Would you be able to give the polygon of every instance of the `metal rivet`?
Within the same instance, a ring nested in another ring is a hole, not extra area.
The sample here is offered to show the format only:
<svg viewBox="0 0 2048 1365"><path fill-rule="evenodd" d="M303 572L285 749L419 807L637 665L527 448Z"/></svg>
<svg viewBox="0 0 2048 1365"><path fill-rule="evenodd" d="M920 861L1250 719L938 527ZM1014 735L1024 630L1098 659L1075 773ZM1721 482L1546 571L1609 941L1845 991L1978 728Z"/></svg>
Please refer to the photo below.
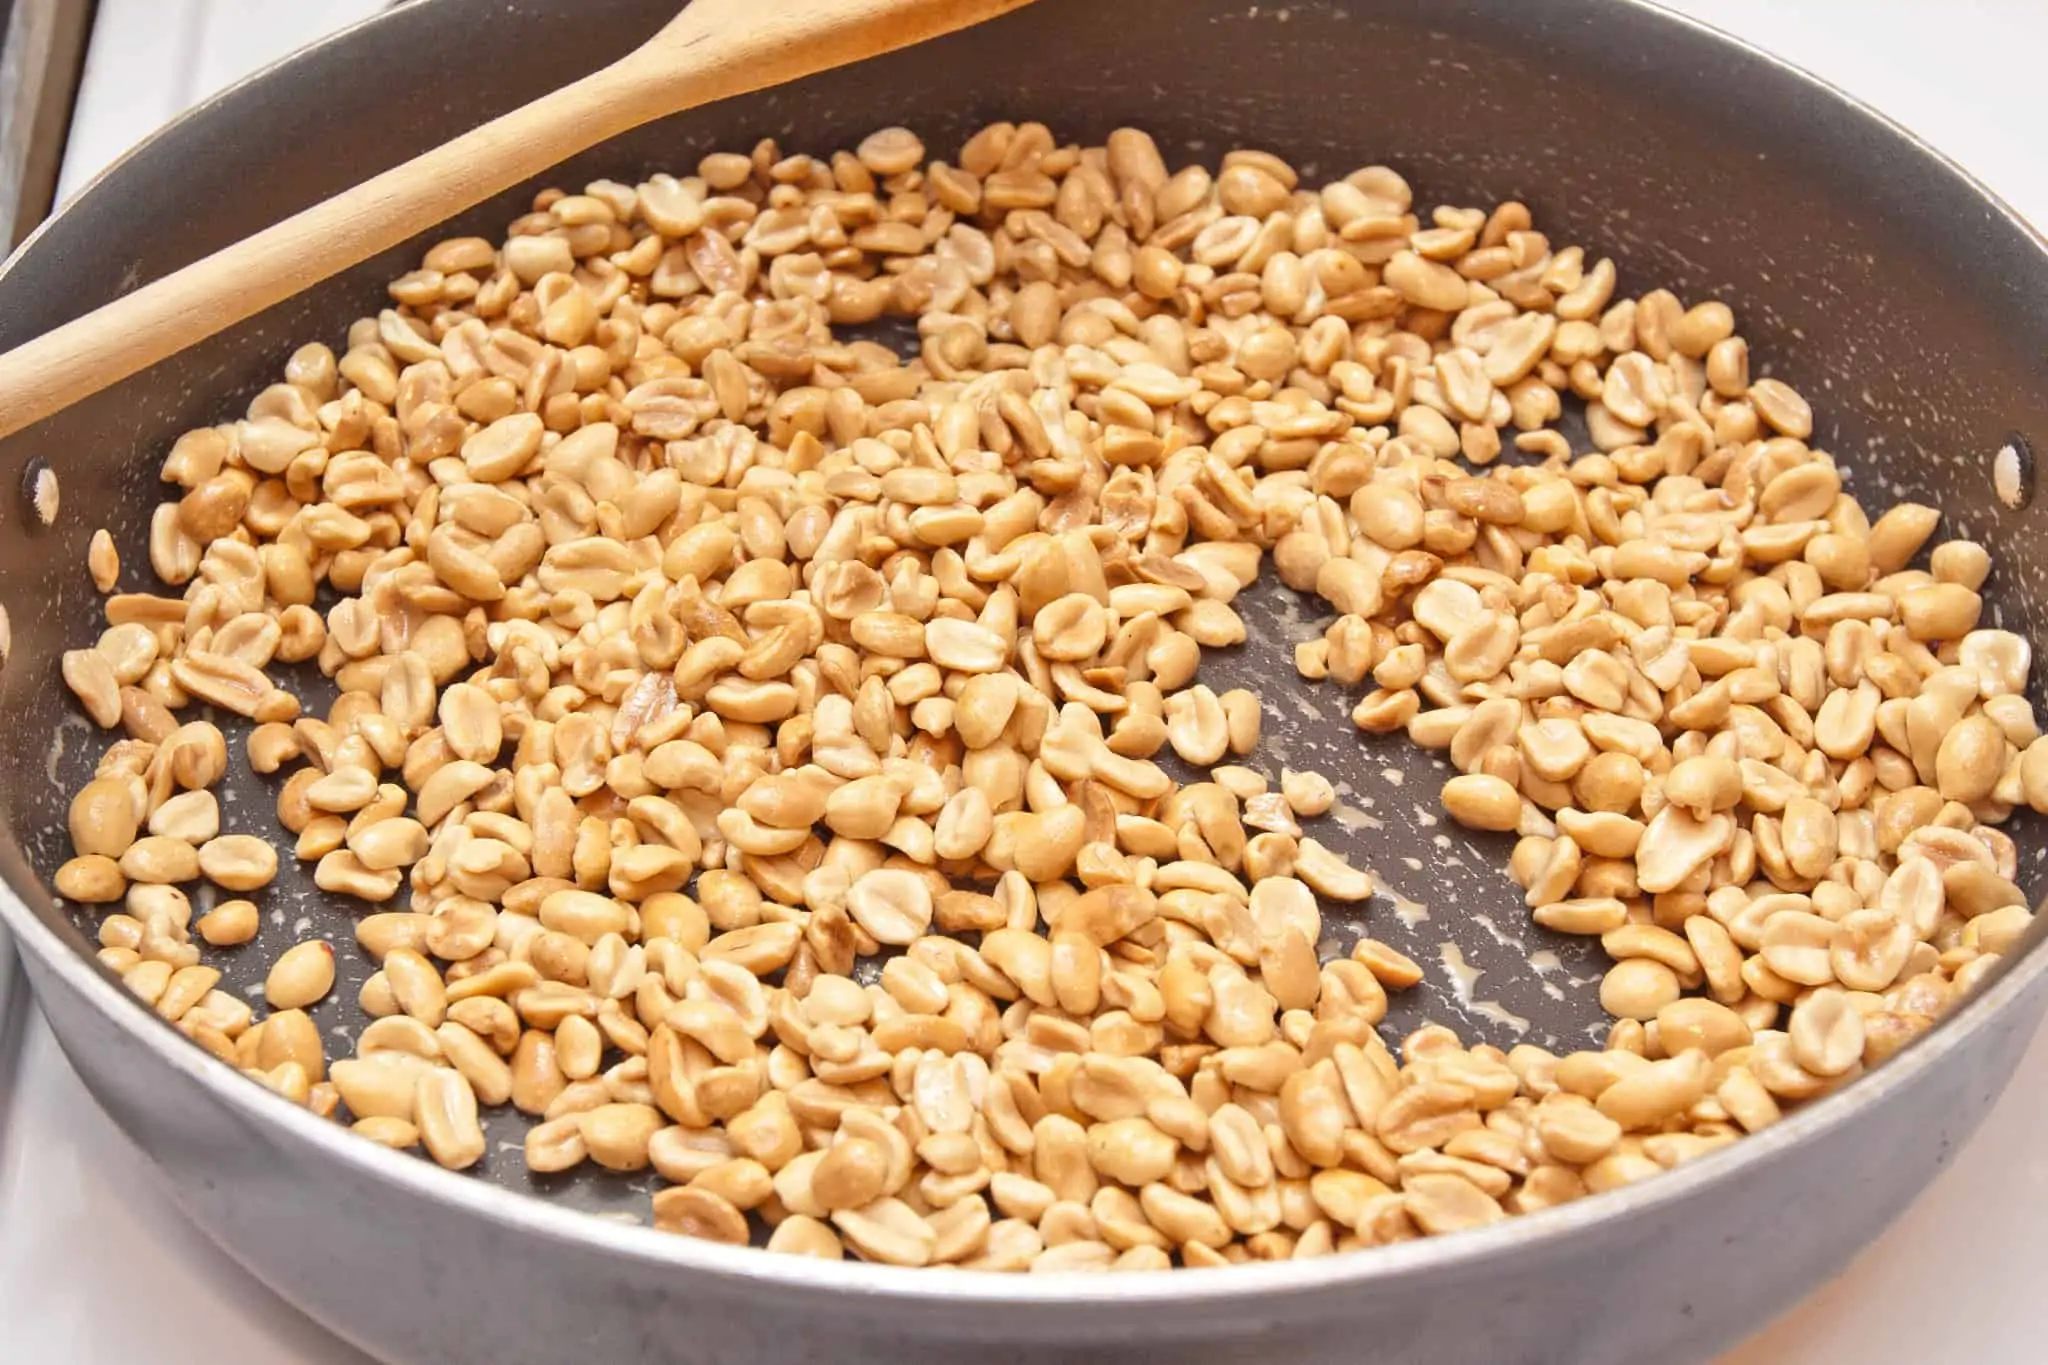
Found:
<svg viewBox="0 0 2048 1365"><path fill-rule="evenodd" d="M45 527L53 525L57 519L60 501L58 479L54 469L39 455L28 460L23 477L23 493L33 509L38 521Z"/></svg>
<svg viewBox="0 0 2048 1365"><path fill-rule="evenodd" d="M1992 463L1992 481L1997 498L2009 509L2018 510L2028 505L2033 492L2034 472L2032 452L2024 438L2015 433L2008 436L1994 456Z"/></svg>

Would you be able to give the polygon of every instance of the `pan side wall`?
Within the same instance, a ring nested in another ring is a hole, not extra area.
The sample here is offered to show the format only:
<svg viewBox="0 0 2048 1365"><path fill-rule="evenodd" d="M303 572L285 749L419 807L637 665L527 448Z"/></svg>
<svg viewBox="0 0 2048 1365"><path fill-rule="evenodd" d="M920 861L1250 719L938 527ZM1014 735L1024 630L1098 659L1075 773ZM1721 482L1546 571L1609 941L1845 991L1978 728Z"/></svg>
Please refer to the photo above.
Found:
<svg viewBox="0 0 2048 1365"><path fill-rule="evenodd" d="M1375 1365L1678 1365L1704 1362L1777 1316L1871 1243L1966 1141L2006 1083L2048 1000L2039 982L1957 1054L1905 1086L1887 1087L1859 1113L1726 1181L1706 1183L1658 1209L1589 1215L1572 1236L1422 1272L1242 1298L1206 1292L1204 1274L1185 1273L1186 1297L1158 1306L897 1301L845 1292L806 1293L733 1275L702 1275L495 1227L340 1161L282 1126L255 1125L212 1090L165 1072L126 1038L121 1024L36 965L30 974L65 1050L98 1101L171 1174L171 1191L192 1218L254 1274L326 1326L394 1365L546 1365L572 1359L795 1365L823 1360L1033 1365L1170 1360L1182 1365L1334 1365L1368 1359Z"/></svg>

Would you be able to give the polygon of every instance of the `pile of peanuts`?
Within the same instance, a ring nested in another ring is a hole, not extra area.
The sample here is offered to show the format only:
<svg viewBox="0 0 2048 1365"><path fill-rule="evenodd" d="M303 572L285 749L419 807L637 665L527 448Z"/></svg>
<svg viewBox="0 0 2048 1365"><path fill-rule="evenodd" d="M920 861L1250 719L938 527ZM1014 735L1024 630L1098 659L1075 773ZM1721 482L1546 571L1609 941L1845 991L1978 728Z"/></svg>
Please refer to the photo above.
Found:
<svg viewBox="0 0 2048 1365"><path fill-rule="evenodd" d="M655 1169L657 1227L808 1255L1011 1270L1143 1269L1310 1256L1480 1225L1622 1185L1726 1145L1893 1053L1981 980L2029 923L2003 818L2048 799L2024 639L1979 625L1986 552L1953 540L1912 569L1938 514L1908 503L1868 519L1787 384L1755 377L1727 306L1618 294L1615 264L1548 241L1521 203L1417 212L1399 174L1373 166L1312 190L1279 158L1249 150L1172 172L1143 131L1061 146L1043 124L996 123L943 163L901 128L824 159L760 147L705 157L693 175L541 194L504 241L443 240L334 351L308 344L237 421L188 433L170 450L147 551L166 593L126 590L114 541L92 538L108 629L62 669L92 720L122 732L74 803L61 895L105 908L101 959L189 1037L284 1095L453 1169L487 1160L479 1106L518 1109L533 1171ZM1336 952L1323 905L1367 901L1374 881L1308 832L1335 797L1320 774L1258 770L1259 700L1197 681L1203 652L1246 639L1235 606L1270 554L1279 577L1338 613L1295 657L1302 674L1362 688L1355 724L1449 752L1444 808L1467 827L1519 834L1510 865L1538 924L1599 939L1613 961L1599 995L1616 1020L1604 1050L1471 1047L1434 1025L1388 1046L1376 1028L1421 969L1373 938ZM332 1058L307 1010L334 988L333 946L312 937L276 957L260 1019L201 957L257 939L277 856L260 832L220 832L228 740L195 706L247 722L246 762L279 780L276 813L320 889L363 907L354 936L373 961L352 1056ZM317 716L271 670L308 661L339 693ZM836 331L888 317L915 319L916 357ZM1591 448L1576 451L1557 425L1582 403Z"/></svg>

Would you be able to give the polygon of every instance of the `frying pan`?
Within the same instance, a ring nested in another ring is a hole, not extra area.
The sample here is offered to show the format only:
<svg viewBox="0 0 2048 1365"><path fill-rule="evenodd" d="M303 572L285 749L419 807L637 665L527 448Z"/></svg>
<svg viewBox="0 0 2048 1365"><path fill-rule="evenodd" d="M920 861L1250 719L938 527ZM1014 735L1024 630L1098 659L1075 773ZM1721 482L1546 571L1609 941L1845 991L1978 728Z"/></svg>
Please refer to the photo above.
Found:
<svg viewBox="0 0 2048 1365"><path fill-rule="evenodd" d="M2048 1005L2039 933L1939 1028L1883 1067L1760 1135L1645 1183L1483 1230L1314 1261L1160 1275L1003 1277L767 1256L633 1226L647 1193L627 1180L526 1176L502 1119L479 1175L460 1176L359 1140L238 1076L156 1020L91 959L91 920L53 902L46 880L66 853L63 808L100 746L58 681L59 652L89 637L99 604L82 566L87 537L104 524L139 567L160 456L177 432L236 412L303 340L334 341L418 255L424 241L388 254L0 445L0 603L12 614L13 652L0 674L0 907L63 1048L96 1097L153 1159L182 1208L255 1274L341 1336L391 1362L658 1361L1358 1361L1444 1365L1680 1365L1708 1357L1769 1320L1871 1241L1975 1128ZM1974 536L1994 552L1993 623L2036 637L2048 608L2048 512L1994 497L1993 452L2047 437L2048 247L1984 190L1897 127L1767 56L1635 0L1357 0L1277 6L1234 0L1046 0L997 23L918 49L646 127L560 167L549 183L638 177L771 135L791 149L828 150L900 121L943 150L992 117L1044 117L1064 139L1096 140L1123 122L1149 127L1175 164L1251 144L1280 152L1311 180L1382 160L1406 173L1423 202L1529 201L1545 230L1621 261L1628 292L1657 286L1732 303L1761 365L1815 399L1819 444L1838 453L1869 506L1909 497L1943 508L1943 534ZM0 345L11 345L625 52L672 14L674 0L421 0L316 45L201 107L138 149L41 230L0 276ZM1346 816L1323 836L1391 888L1355 919L1430 967L1430 982L1396 1002L1389 1038L1429 1018L1493 1043L1584 1047L1602 1035L1595 950L1528 925L1498 836L1465 836L1430 814L1443 771L1406 741L1353 732L1343 689L1299 681L1286 653L1320 618L1285 588L1267 582L1251 596L1252 640L1204 663L1216 686L1254 686L1268 705L1260 764L1318 768L1345 782ZM250 990L283 940L319 933L336 941L343 982L314 1016L345 1052L363 972L347 905L285 880L269 891L259 944L226 963L230 988ZM266 829L274 790L235 763L225 802L231 827ZM46 531L17 491L33 459L59 472L64 512ZM524 207L533 185L468 214L449 231L496 233ZM2022 887L2038 897L2048 842L2021 821Z"/></svg>

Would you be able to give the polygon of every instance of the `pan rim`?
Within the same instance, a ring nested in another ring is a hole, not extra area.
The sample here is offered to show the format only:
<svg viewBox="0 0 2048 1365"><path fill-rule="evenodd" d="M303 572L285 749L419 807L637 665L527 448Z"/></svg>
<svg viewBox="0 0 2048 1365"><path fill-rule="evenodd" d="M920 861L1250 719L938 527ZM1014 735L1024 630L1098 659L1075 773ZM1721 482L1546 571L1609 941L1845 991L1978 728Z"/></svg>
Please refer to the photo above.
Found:
<svg viewBox="0 0 2048 1365"><path fill-rule="evenodd" d="M1989 1027L2048 975L2048 951L2037 946L1999 969L1994 978L1940 1024L1883 1065L1767 1129L1654 1178L1477 1229L1308 1260L1233 1265L1193 1274L1105 1276L1079 1272L1009 1276L947 1267L909 1268L850 1260L837 1263L715 1243L610 1220L440 1167L430 1161L372 1143L261 1086L184 1038L129 993L97 962L74 950L6 885L0 882L0 915L33 952L33 965L55 973L170 1068L252 1124L272 1124L331 1159L513 1234L536 1236L661 1267L702 1272L767 1290L781 1287L904 1304L1101 1308L1189 1300L1224 1303L1371 1283L1382 1288L1435 1273L1480 1271L1496 1258L1546 1246L1586 1226L1678 1204L1779 1156L1803 1140L1850 1122Z"/></svg>
<svg viewBox="0 0 2048 1365"><path fill-rule="evenodd" d="M1651 1179L1478 1229L1310 1260L1233 1265L1196 1275L993 1274L948 1267L909 1268L849 1260L836 1263L719 1244L601 1218L370 1143L255 1083L176 1033L87 954L77 951L24 900L9 877L0 877L0 920L12 929L25 962L60 979L180 1077L203 1086L215 1102L250 1124L269 1124L354 1171L514 1235L539 1236L592 1253L626 1257L650 1267L706 1274L748 1293L800 1290L845 1300L849 1311L872 1312L866 1305L952 1311L960 1305L1035 1311L1050 1307L1105 1310L1195 1302L1207 1307L1257 1301L1270 1312L1285 1300L1342 1287L1390 1288L1430 1276L1480 1274L1500 1258L1546 1248L1588 1226L1677 1205L1783 1156L1798 1143L1847 1124L1992 1027L2048 976L2047 919L1974 995L1896 1057L1768 1129ZM1912 151L2033 246L2048 277L2048 238L1978 178L1883 112L1809 71L1735 35L1652 0L1608 0L1776 70ZM347 43L370 26L400 21L404 7L372 14L265 66L177 115L91 178L0 265L0 280L22 267L53 223L109 188L126 166L168 134L311 56Z"/></svg>

